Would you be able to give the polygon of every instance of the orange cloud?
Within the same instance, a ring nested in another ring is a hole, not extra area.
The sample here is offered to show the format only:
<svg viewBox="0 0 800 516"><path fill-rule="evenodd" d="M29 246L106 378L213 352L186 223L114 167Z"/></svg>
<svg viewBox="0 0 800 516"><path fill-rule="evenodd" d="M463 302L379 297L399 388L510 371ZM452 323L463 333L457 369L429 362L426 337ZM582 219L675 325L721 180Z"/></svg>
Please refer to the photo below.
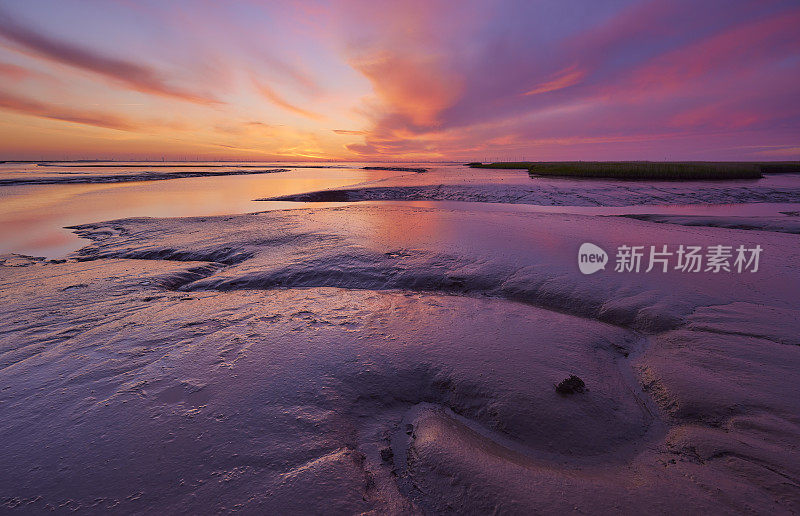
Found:
<svg viewBox="0 0 800 516"><path fill-rule="evenodd" d="M352 64L358 70L371 82L375 91L383 103L386 112L401 114L418 126L431 127L438 125L438 115L456 100L462 88L459 78L447 72L440 60L432 56L402 55L387 51L353 60Z"/></svg>
<svg viewBox="0 0 800 516"><path fill-rule="evenodd" d="M542 83L530 90L524 93L524 95L533 95L545 93L563 89L576 84L585 76L585 72L578 69L574 66L573 66L559 72L552 80Z"/></svg>
<svg viewBox="0 0 800 516"><path fill-rule="evenodd" d="M0 109L4 109L27 115L56 120L126 131L135 131L140 127L126 118L112 114L78 110L53 104L45 103L4 92L0 92Z"/></svg>
<svg viewBox="0 0 800 516"><path fill-rule="evenodd" d="M15 65L7 63L0 62L0 76L11 79L17 81L30 77L32 74L28 69Z"/></svg>
<svg viewBox="0 0 800 516"><path fill-rule="evenodd" d="M135 120L120 114L89 110L66 106L62 104L44 102L7 92L0 91L0 109L40 118L86 125L107 129L132 132L151 132L155 129L176 131L187 130L186 126L179 122L171 122L156 120L149 121Z"/></svg>
<svg viewBox="0 0 800 516"><path fill-rule="evenodd" d="M759 155L781 157L789 157L796 156L800 155L800 146L787 146L782 148L767 149L756 152Z"/></svg>
<svg viewBox="0 0 800 516"><path fill-rule="evenodd" d="M257 82L256 85L260 93L273 104L285 110L304 117L318 121L325 119L322 115L303 109L288 102L270 87L265 84Z"/></svg>

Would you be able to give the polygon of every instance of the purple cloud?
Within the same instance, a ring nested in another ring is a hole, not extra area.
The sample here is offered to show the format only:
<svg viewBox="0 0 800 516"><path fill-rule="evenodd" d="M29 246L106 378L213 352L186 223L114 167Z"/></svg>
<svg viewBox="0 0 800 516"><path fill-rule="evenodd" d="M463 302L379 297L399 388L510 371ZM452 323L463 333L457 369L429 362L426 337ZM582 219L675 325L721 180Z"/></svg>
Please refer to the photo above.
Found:
<svg viewBox="0 0 800 516"><path fill-rule="evenodd" d="M45 59L53 61L98 74L136 91L169 97L200 104L214 104L220 102L214 97L173 86L160 74L150 67L122 59L105 55L95 50L86 49L63 40L57 40L18 23L7 13L0 9L0 36L24 51Z"/></svg>

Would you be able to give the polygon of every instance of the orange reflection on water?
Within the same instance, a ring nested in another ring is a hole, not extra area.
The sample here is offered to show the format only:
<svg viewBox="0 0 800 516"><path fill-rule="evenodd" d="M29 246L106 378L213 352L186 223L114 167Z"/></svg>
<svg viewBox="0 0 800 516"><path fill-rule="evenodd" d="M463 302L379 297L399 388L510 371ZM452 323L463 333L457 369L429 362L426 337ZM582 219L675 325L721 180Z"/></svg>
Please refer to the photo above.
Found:
<svg viewBox="0 0 800 516"><path fill-rule="evenodd" d="M343 226L350 234L359 235L366 235L370 244L377 244L381 247L395 251L400 246L430 244L446 238L449 226L441 217L410 216L409 212L406 208L410 206L420 208L421 212L434 207L435 201L402 202L406 209L390 203L383 204L379 210L373 203L345 203L350 206L363 207L363 209L348 209L348 217L342 217L334 211L330 213L329 224Z"/></svg>
<svg viewBox="0 0 800 516"><path fill-rule="evenodd" d="M287 195L328 188L336 188L389 176L392 172L370 171L355 169L297 169L289 172L253 175L201 177L158 181L96 184L27 185L5 186L0 189L0 253L12 252L49 257L61 256L79 248L84 242L63 228L72 225L131 217L172 217L205 216L254 212L270 209L267 203L252 201L257 198Z"/></svg>

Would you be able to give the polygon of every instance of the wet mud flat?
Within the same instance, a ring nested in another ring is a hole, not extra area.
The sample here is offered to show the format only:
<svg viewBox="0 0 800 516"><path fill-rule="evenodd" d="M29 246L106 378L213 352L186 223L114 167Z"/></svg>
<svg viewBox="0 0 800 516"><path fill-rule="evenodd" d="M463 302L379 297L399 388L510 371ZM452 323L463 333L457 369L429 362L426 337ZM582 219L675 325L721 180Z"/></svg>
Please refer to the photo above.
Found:
<svg viewBox="0 0 800 516"><path fill-rule="evenodd" d="M127 219L81 225L73 229L92 243L62 261L5 256L0 264L0 431L5 457L0 473L0 508L25 512L56 511L281 512L481 513L582 512L792 513L800 510L800 401L795 394L800 372L798 245L794 234L660 223L624 218L557 214L466 212L432 208L355 205L216 217ZM760 270L752 274L579 274L575 252L586 240L610 249L622 244L734 243L765 248ZM555 385L574 374L586 389L558 393Z"/></svg>

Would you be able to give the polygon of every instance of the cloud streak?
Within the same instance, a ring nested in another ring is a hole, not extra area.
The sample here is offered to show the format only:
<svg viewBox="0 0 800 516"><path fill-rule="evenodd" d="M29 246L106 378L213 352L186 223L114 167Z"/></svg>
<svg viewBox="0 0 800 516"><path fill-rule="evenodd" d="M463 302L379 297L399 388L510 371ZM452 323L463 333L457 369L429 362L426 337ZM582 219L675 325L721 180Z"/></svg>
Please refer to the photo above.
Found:
<svg viewBox="0 0 800 516"><path fill-rule="evenodd" d="M41 58L97 74L139 92L163 96L200 104L215 104L220 101L209 95L205 95L171 85L164 77L153 69L145 65L114 57L61 40L55 39L20 24L6 12L0 10L0 36L26 52L31 53Z"/></svg>
<svg viewBox="0 0 800 516"><path fill-rule="evenodd" d="M375 52L382 58L365 66L356 60L353 65L372 83L379 100L378 109L367 103L365 111L372 121L363 143L350 144L348 149L365 157L407 153L416 157L465 156L493 141L498 151L538 150L541 142L569 151L601 143L611 145L661 139L665 148L680 152L675 141L687 136L714 141L722 131L731 139L747 137L742 131L774 132L776 127L800 137L800 102L796 94L800 79L796 56L800 50L800 11L789 2L713 1L701 5L681 0L674 2L645 1L609 14L603 22L541 43L533 16L533 26L518 28L511 20L487 18L477 29L450 33L439 39L432 35L447 25L448 11L418 19L420 25L404 31L432 44L422 56L414 45L391 41L391 52L383 35L361 38L359 53ZM510 11L530 8L514 2L504 2ZM565 159L586 159L592 156L564 154ZM481 46L470 45L480 39Z"/></svg>
<svg viewBox="0 0 800 516"><path fill-rule="evenodd" d="M75 123L110 129L125 131L137 131L142 127L127 118L116 114L82 110L43 102L17 95L0 91L0 109L7 110L26 115L48 119Z"/></svg>
<svg viewBox="0 0 800 516"><path fill-rule="evenodd" d="M0 62L0 77L7 78L16 81L22 80L30 77L34 74L27 69L13 64Z"/></svg>
<svg viewBox="0 0 800 516"><path fill-rule="evenodd" d="M319 121L325 118L321 115L301 108L289 102L280 95L272 88L266 84L261 82L256 82L256 86L261 95L270 102L276 106L291 113L313 120Z"/></svg>
<svg viewBox="0 0 800 516"><path fill-rule="evenodd" d="M582 71L573 66L558 73L553 79L535 86L534 88L524 93L524 95L535 95L560 90L575 85L585 76L585 72Z"/></svg>
<svg viewBox="0 0 800 516"><path fill-rule="evenodd" d="M788 160L800 139L800 12L796 0L571 0L406 0L398 3L367 0L318 1L311 6L288 2L167 2L90 4L76 0L7 3L0 13L0 109L56 121L69 121L111 130L144 131L165 112L191 127L163 140L162 147L205 141L263 156L323 156L342 159L480 159L485 156L539 159L764 159L758 152L783 149Z"/></svg>

